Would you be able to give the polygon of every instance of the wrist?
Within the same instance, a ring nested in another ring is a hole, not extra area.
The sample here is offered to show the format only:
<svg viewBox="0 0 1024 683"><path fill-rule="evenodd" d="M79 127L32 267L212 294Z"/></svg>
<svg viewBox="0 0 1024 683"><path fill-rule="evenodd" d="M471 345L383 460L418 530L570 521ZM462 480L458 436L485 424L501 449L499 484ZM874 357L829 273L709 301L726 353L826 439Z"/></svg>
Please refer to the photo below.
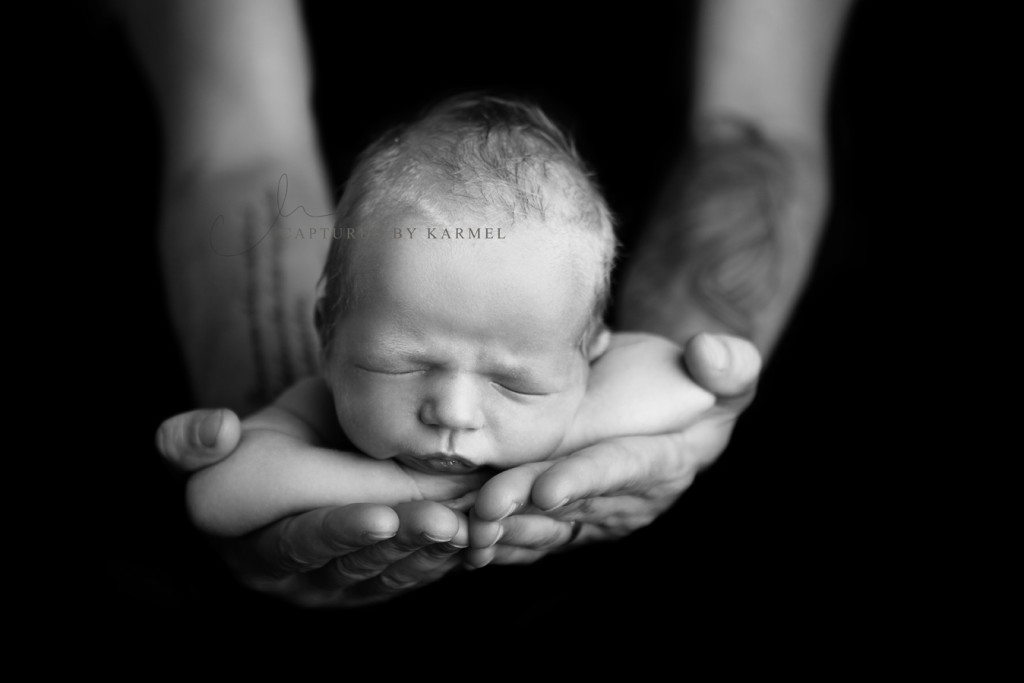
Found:
<svg viewBox="0 0 1024 683"><path fill-rule="evenodd" d="M694 113L690 126L689 144L694 152L725 145L744 145L755 139L771 146L780 153L792 159L794 163L819 159L824 160L827 150L827 132L824 119L812 121L798 127L788 124L777 124L769 118L750 115L738 110L721 108L699 110Z"/></svg>
<svg viewBox="0 0 1024 683"><path fill-rule="evenodd" d="M751 339L764 354L772 347L806 280L818 240L828 198L828 177L824 149L810 138L800 141L773 139L747 121L722 119L701 124L690 154L670 179L650 230L636 250L634 260L626 266L618 323L624 328L658 333L683 344L697 332L727 333Z"/></svg>

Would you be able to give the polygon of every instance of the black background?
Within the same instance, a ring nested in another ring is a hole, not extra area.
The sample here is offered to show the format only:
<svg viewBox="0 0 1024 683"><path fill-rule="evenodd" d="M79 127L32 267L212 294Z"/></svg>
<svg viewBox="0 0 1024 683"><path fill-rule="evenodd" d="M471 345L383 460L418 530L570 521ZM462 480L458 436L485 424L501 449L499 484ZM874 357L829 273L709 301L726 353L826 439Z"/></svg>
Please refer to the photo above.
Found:
<svg viewBox="0 0 1024 683"><path fill-rule="evenodd" d="M894 359L888 343L916 326L920 284L911 250L930 239L916 206L942 196L949 182L920 161L936 143L927 121L965 81L946 45L928 29L935 17L869 0L855 8L837 69L830 117L834 174L833 207L813 279L727 451L666 516L624 541L548 559L533 567L489 567L369 611L302 612L238 588L183 516L181 482L163 469L151 441L161 419L192 406L164 305L155 247L161 148L157 114L143 78L117 25L96 6L68 7L54 39L60 58L52 106L60 117L49 136L61 153L55 171L58 202L70 226L55 244L58 283L67 302L55 308L59 360L53 385L70 387L66 421L52 426L57 443L84 463L82 478L70 482L84 497L63 532L85 541L73 595L85 599L78 616L102 616L103 636L147 639L167 628L200 635L259 632L267 638L408 636L407 623L456 635L571 634L645 633L656 628L681 633L707 628L761 629L778 635L779 622L826 640L863 615L883 611L888 629L918 615L916 578L897 561L912 543L913 502L895 503L896 473L907 454L897 404L901 388L879 380ZM403 118L437 96L468 89L496 88L533 97L572 130L620 219L627 254L681 141L687 102L689 10L558 10L541 3L485 9L447 5L441 20L432 9L346 9L310 2L305 9L317 72L317 113L333 182L339 185L354 154L387 124ZM941 89L930 76L939 70L945 79Z"/></svg>

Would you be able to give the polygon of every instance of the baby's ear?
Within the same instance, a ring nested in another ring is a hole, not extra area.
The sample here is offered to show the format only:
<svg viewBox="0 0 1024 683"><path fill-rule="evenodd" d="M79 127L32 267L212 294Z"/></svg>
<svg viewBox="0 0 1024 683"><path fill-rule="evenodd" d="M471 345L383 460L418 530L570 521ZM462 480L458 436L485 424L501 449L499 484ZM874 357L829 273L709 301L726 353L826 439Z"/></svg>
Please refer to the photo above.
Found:
<svg viewBox="0 0 1024 683"><path fill-rule="evenodd" d="M602 356L606 351L610 343L610 332L606 325L602 323L598 331L592 335L587 353L588 361L592 363Z"/></svg>

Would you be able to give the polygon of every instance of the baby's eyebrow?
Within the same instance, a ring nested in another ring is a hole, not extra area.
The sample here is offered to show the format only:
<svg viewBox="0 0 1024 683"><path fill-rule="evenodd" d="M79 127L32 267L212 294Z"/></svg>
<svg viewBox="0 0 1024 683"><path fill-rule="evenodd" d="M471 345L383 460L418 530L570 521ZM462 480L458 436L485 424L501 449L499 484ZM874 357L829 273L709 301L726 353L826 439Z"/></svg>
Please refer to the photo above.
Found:
<svg viewBox="0 0 1024 683"><path fill-rule="evenodd" d="M411 344L406 340L401 338L387 337L382 337L375 340L375 344L376 350L391 354L409 356L417 354L420 350L415 344Z"/></svg>
<svg viewBox="0 0 1024 683"><path fill-rule="evenodd" d="M542 368L535 364L531 364L527 362L518 362L498 361L489 365L491 372L494 376L511 380L524 381L540 381L546 378L557 379L558 372L553 372L554 368Z"/></svg>
<svg viewBox="0 0 1024 683"><path fill-rule="evenodd" d="M504 378L515 380L529 379L533 377L533 372L526 367L518 365L504 364L493 364L492 374Z"/></svg>

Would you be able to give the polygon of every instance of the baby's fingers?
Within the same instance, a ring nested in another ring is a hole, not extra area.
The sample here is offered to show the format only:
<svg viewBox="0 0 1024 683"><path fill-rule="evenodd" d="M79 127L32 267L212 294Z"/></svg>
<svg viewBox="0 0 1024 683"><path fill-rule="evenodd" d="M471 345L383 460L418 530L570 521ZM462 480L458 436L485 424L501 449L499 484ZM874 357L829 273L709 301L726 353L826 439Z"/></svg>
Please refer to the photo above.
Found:
<svg viewBox="0 0 1024 683"><path fill-rule="evenodd" d="M238 416L229 409L197 410L180 414L167 419L159 427L156 434L156 447L168 463L181 471L192 472L205 468L222 460L233 452L240 440L241 428Z"/></svg>

